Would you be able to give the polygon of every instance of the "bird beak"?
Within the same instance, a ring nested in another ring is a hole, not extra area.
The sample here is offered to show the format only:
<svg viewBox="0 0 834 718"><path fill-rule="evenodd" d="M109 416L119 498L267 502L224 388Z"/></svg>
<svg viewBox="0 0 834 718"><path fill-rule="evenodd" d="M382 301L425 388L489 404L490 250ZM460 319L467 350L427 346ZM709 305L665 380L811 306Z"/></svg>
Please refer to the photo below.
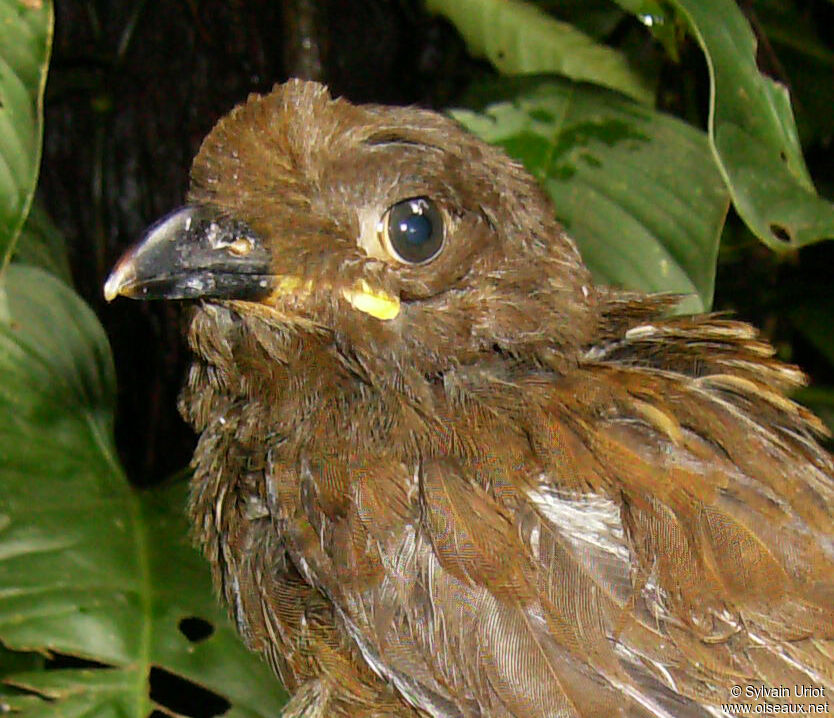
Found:
<svg viewBox="0 0 834 718"><path fill-rule="evenodd" d="M311 290L312 284L297 277L276 275L272 267L271 256L263 241L243 223L221 215L206 206L190 205L176 210L152 226L141 241L125 253L117 263L104 285L105 300L111 301L120 295L137 299L183 299L216 298L258 301L289 295L303 295ZM356 309L380 320L394 319L400 312L400 298L372 288L361 278L355 285L339 289L342 297Z"/></svg>
<svg viewBox="0 0 834 718"><path fill-rule="evenodd" d="M105 283L104 296L109 302L119 295L139 299L175 299L216 298L256 300L269 296L277 280L271 270L271 256L263 241L243 223L224 217L207 207L191 205L176 210L152 226L141 241L129 250L118 262Z"/></svg>

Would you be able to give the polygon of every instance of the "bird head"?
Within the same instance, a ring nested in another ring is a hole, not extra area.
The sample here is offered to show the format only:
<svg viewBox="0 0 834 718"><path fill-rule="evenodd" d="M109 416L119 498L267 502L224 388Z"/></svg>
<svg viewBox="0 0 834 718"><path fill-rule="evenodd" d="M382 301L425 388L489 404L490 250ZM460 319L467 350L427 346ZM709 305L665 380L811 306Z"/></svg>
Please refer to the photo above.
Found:
<svg viewBox="0 0 834 718"><path fill-rule="evenodd" d="M470 363L488 351L519 355L549 353L570 358L590 337L595 327L595 293L575 246L556 220L550 202L532 177L501 151L468 134L451 119L421 109L355 105L330 96L325 87L314 82L291 81L262 96L254 95L218 122L203 143L193 163L188 204L157 223L119 262L105 285L105 297L197 299L203 308L215 307L258 318L284 335L333 342L358 355L416 367L422 372L442 371L450 363Z"/></svg>

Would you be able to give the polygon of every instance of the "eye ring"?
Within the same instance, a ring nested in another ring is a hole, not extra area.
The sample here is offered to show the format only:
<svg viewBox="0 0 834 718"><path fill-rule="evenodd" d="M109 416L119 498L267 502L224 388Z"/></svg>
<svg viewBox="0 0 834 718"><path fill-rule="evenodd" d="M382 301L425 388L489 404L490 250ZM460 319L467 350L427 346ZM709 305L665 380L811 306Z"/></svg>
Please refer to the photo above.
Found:
<svg viewBox="0 0 834 718"><path fill-rule="evenodd" d="M398 202L385 211L378 225L378 230L385 248L392 257L401 263L416 266L427 264L439 255L445 244L445 225L444 216L433 201L426 197L413 197Z"/></svg>

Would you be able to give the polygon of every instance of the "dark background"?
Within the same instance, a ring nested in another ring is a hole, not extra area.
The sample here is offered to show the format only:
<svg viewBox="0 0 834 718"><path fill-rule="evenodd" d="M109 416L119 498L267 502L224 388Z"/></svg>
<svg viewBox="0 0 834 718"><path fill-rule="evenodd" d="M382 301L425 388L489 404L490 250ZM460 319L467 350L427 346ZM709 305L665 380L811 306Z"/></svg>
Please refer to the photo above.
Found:
<svg viewBox="0 0 834 718"><path fill-rule="evenodd" d="M101 317L114 349L120 389L116 439L129 476L139 485L155 483L188 463L195 438L176 413L176 397L188 362L179 303L103 302L101 287L114 262L151 222L184 201L191 159L214 122L251 92L263 92L292 75L321 80L350 100L421 105L440 109L460 103L474 83L494 73L487 64L471 58L456 31L441 19L428 16L416 0L235 1L191 0L108 2L97 0L66 0L56 4L55 40L46 98L44 158L39 197L67 239L75 285ZM832 244L826 242L780 258L762 245L731 215L721 247L715 306L760 325L785 359L801 363L821 387L834 383L833 350L826 343L826 319L831 313ZM810 170L823 194L831 198L834 184L834 65L810 59L802 49L802 33L810 33L834 53L834 4L827 0L761 0L741 3L760 39L760 69L789 85ZM709 85L703 57L693 38L681 38L679 61L674 62L635 19L623 13L607 30L603 39L658 69L658 106L705 128ZM579 26L592 21L603 0L556 0L539 4ZM775 29L776 40L766 34L765 25Z"/></svg>

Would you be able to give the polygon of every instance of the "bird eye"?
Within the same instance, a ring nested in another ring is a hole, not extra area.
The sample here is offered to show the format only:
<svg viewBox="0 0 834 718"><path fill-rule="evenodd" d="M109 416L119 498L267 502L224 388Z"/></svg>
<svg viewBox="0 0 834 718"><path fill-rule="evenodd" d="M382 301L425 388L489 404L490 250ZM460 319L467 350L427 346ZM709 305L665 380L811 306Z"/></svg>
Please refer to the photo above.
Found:
<svg viewBox="0 0 834 718"><path fill-rule="evenodd" d="M442 213L430 199L422 197L403 200L395 204L387 210L380 223L380 229L387 249L395 258L402 262L415 265L427 263L439 254L444 244L444 225Z"/></svg>

